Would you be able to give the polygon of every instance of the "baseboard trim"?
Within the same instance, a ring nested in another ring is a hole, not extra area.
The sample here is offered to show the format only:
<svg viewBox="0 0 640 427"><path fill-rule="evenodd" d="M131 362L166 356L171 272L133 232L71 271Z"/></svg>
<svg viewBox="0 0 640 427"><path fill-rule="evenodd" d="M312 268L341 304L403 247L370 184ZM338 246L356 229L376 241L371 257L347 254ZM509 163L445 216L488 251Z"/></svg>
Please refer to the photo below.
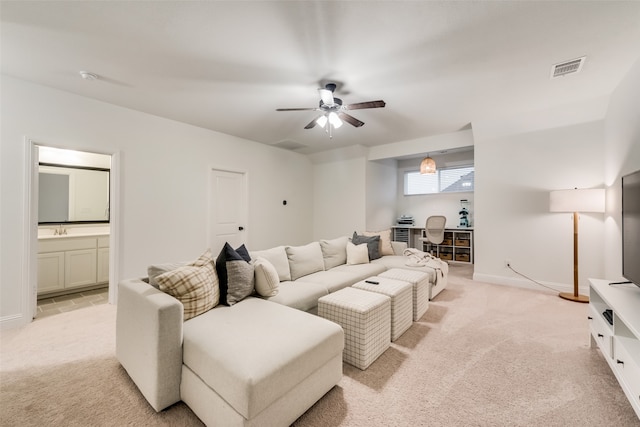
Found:
<svg viewBox="0 0 640 427"><path fill-rule="evenodd" d="M14 314L11 315L0 317L0 330L10 329L25 325L31 321L25 321L23 314Z"/></svg>
<svg viewBox="0 0 640 427"><path fill-rule="evenodd" d="M517 278L513 277L492 275L480 273L473 273L473 280L494 284L521 288L535 290L550 293L569 292L573 292L573 286L561 283L540 281L543 285L551 287L552 289L546 288L523 278ZM588 289L584 289L580 288L579 291L581 294L588 295L589 293Z"/></svg>

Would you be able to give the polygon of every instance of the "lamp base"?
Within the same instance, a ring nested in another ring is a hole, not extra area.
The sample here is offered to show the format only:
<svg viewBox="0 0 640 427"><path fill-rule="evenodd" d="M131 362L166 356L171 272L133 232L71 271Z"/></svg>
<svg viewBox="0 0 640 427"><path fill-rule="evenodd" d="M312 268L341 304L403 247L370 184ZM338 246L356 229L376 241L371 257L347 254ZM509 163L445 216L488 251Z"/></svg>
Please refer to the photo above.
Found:
<svg viewBox="0 0 640 427"><path fill-rule="evenodd" d="M559 293L559 297L563 298L564 299L576 302L584 303L588 303L589 302L589 298L588 296L580 295L574 295L574 293L562 292L563 293Z"/></svg>

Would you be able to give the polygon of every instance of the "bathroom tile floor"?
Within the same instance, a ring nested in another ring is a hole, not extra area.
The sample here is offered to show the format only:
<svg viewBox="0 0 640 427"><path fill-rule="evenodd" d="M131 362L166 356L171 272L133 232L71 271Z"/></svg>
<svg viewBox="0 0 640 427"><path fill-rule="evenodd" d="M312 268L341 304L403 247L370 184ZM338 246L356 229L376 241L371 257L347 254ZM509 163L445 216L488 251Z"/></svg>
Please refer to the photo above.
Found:
<svg viewBox="0 0 640 427"><path fill-rule="evenodd" d="M48 298L39 299L37 302L37 309L36 320L53 315L95 305L106 304L108 301L108 287L101 288Z"/></svg>

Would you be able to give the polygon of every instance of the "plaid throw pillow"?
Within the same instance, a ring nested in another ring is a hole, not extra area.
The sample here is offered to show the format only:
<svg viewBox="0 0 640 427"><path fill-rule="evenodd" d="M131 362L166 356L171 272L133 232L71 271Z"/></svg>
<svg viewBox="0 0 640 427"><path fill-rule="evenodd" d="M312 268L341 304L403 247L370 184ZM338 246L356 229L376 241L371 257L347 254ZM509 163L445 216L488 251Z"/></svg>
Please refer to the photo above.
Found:
<svg viewBox="0 0 640 427"><path fill-rule="evenodd" d="M211 253L208 249L204 254L191 264L176 269L162 274L155 278L158 283L161 290L174 297L180 301L184 307L184 319L185 321L201 314L209 310L217 305L219 301L219 291L218 280L214 265L211 257Z"/></svg>

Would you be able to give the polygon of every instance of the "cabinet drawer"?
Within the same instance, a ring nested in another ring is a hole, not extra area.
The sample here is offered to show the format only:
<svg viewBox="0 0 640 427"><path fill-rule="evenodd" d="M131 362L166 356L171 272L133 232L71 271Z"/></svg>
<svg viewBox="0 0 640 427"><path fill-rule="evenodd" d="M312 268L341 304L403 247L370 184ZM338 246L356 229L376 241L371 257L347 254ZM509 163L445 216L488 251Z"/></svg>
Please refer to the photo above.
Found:
<svg viewBox="0 0 640 427"><path fill-rule="evenodd" d="M592 306L590 306L590 331L594 339L603 353L606 354L607 358L611 358L613 354L612 349L612 334L613 336L612 328L597 310Z"/></svg>
<svg viewBox="0 0 640 427"><path fill-rule="evenodd" d="M43 240L38 241L38 253L57 252L75 250L92 249L96 248L97 242L96 237L73 238L63 237Z"/></svg>
<svg viewBox="0 0 640 427"><path fill-rule="evenodd" d="M638 363L638 356L634 359L629 352L628 346L625 345L625 340L632 344L632 340L618 337L614 337L613 341L614 359L614 369L618 372L618 377L622 379L623 387L626 391L631 393L631 398L638 404L640 404L640 366ZM636 340L635 345L637 348L638 344Z"/></svg>

